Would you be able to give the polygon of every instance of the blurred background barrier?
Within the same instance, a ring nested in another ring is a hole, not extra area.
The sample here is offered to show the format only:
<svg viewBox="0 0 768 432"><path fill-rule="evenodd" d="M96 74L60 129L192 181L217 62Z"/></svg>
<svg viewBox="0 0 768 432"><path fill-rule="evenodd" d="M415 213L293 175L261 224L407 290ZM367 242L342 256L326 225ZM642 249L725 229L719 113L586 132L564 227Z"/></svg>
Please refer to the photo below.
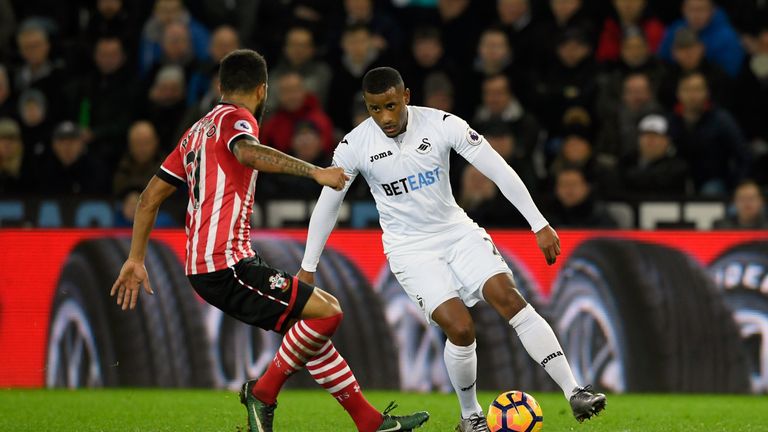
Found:
<svg viewBox="0 0 768 432"><path fill-rule="evenodd" d="M768 232L714 232L562 231L563 254L556 265L547 267L529 232L490 231L499 250L512 269L520 291L552 323L580 380L614 392L764 392L768 391L768 269ZM122 312L107 294L129 249L128 232L109 230L0 230L0 373L0 387L67 387L136 386L236 388L244 379L261 375L278 345L280 336L241 324L197 299L181 268L185 237L181 230L159 230L150 244L147 263L156 296L143 296L134 312ZM335 231L319 265L317 284L339 298L346 317L334 341L365 387L431 391L450 391L442 357L445 336L427 323L419 308L412 304L392 276L381 248L379 231ZM541 368L528 358L510 327L483 303L472 310L478 332L479 388L498 389L516 386L544 391L553 386ZM262 231L252 239L254 248L272 265L295 273L303 253L304 230ZM289 384L298 387L315 386L304 373Z"/></svg>

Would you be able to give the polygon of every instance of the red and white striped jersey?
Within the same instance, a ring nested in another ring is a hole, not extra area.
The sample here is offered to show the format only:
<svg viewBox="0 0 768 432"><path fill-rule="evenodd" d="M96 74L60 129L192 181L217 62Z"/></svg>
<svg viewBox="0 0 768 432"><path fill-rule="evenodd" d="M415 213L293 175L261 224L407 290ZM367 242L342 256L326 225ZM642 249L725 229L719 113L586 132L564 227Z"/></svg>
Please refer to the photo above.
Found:
<svg viewBox="0 0 768 432"><path fill-rule="evenodd" d="M258 124L250 111L235 105L222 103L217 105L207 114L186 131L175 148L162 164L157 176L172 184L180 186L186 182L189 192L186 220L187 241L185 270L187 274L200 274L213 272L233 266L240 260L254 255L250 242L250 219L254 202L254 194L257 171L240 164L232 152L231 146L237 138L247 136L258 139Z"/></svg>

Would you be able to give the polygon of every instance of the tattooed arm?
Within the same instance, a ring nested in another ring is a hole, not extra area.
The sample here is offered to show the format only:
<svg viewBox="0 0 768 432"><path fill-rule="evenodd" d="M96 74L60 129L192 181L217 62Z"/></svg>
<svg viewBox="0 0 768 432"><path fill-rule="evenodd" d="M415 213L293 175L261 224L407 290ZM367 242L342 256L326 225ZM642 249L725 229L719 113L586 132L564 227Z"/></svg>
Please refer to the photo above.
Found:
<svg viewBox="0 0 768 432"><path fill-rule="evenodd" d="M336 190L342 190L348 178L342 168L333 167L327 168L321 168L312 164L288 155L273 148L263 145L252 139L244 138L233 143L231 147L236 158L241 164L263 172L279 173L312 178L319 184L331 187Z"/></svg>

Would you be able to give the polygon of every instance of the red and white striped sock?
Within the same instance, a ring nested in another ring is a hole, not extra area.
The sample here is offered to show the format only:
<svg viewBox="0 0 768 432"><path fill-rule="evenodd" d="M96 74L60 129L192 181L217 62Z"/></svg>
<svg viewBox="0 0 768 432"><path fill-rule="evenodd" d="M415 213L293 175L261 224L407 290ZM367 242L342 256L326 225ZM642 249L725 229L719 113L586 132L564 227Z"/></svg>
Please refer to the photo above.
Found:
<svg viewBox="0 0 768 432"><path fill-rule="evenodd" d="M282 386L291 375L298 371L324 347L338 327L343 316L341 313L328 318L300 320L288 330L272 362L253 388L252 392L255 397L266 404L274 404Z"/></svg>
<svg viewBox="0 0 768 432"><path fill-rule="evenodd" d="M326 389L342 406L349 414L357 426L358 431L365 432L375 431L381 424L382 416L365 398L355 377L344 358L338 353L332 342L328 341L320 350L314 358L306 364L307 369L317 383Z"/></svg>

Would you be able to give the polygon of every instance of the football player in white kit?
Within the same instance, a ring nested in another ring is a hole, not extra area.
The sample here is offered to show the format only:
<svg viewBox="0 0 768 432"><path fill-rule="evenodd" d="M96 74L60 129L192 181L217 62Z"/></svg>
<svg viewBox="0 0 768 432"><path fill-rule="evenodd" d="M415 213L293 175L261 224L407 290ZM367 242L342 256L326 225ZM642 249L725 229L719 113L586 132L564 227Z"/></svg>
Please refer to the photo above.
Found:
<svg viewBox="0 0 768 432"><path fill-rule="evenodd" d="M548 263L553 264L560 252L559 239L537 208L521 179L485 139L455 115L426 107L408 106L410 94L398 72L391 68L376 68L366 74L363 81L364 98L370 117L347 134L334 151L334 165L344 168L349 180L343 191L324 188L310 220L306 249L298 278L311 284L324 245L335 224L346 190L358 174L365 178L375 199L383 232L383 245L391 270L410 298L422 308L428 321L439 326L447 336L444 357L450 379L460 402L462 416L457 431L488 431L485 417L476 397L477 360L474 325L467 308L485 300L514 327L528 354L542 366L563 391L577 420L582 421L605 409L605 396L577 384L561 347L548 323L525 301L517 290L510 270L496 249L489 235L466 215L452 196L448 173L450 150L454 150L495 183L504 195L526 218Z"/></svg>

